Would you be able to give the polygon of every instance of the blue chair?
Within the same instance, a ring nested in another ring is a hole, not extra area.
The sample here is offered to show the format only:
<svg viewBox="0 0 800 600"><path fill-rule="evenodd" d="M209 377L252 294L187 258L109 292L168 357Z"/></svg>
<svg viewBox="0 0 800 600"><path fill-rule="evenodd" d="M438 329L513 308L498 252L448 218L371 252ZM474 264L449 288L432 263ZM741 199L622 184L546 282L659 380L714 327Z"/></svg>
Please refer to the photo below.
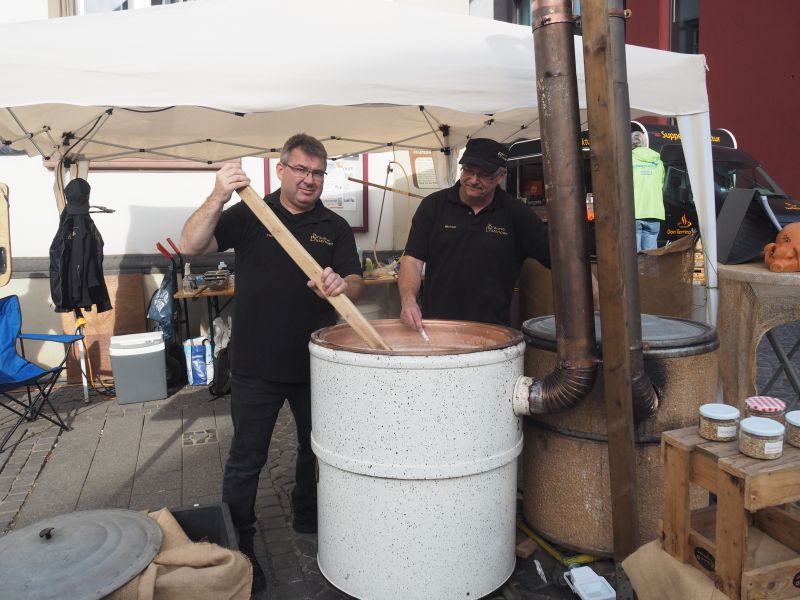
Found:
<svg viewBox="0 0 800 600"><path fill-rule="evenodd" d="M21 334L21 315L19 297L13 295L0 299L0 405L18 416L16 423L4 434L0 444L0 454L4 451L10 438L24 421L33 421L41 416L64 430L69 429L51 403L49 397L55 383L66 366L68 353L75 342L84 338L80 335ZM58 366L49 369L45 369L25 359L23 340L53 341L64 344L65 350L64 358ZM45 404L49 406L53 417L41 412ZM31 388L36 388L39 392L34 396ZM24 388L28 394L18 393ZM19 341L19 353L17 349Z"/></svg>

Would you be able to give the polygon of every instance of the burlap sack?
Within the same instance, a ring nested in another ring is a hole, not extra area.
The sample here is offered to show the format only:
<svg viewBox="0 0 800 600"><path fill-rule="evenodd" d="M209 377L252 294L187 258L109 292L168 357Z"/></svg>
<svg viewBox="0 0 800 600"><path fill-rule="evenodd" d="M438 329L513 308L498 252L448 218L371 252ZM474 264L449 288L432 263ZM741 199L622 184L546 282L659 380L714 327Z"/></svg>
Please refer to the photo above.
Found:
<svg viewBox="0 0 800 600"><path fill-rule="evenodd" d="M168 509L165 508L148 514L160 525L163 533L162 547L148 567L126 585L107 596L107 600L249 600L252 582L252 565L244 554L209 543L194 543L189 539Z"/></svg>
<svg viewBox="0 0 800 600"><path fill-rule="evenodd" d="M639 600L729 600L728 596L717 590L711 579L692 565L681 563L662 549L660 540L654 540L640 548L623 561L622 566L629 578ZM758 568L793 559L799 555L752 526L748 531L748 562L752 568ZM800 596L795 596L788 600L800 600Z"/></svg>

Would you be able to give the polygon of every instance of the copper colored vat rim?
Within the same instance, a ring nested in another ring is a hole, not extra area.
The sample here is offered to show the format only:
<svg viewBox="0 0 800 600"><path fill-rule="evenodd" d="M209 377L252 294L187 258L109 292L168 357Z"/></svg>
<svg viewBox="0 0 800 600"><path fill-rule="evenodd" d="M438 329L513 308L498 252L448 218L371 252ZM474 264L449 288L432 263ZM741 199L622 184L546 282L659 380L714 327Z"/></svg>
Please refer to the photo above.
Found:
<svg viewBox="0 0 800 600"><path fill-rule="evenodd" d="M421 334L408 327L400 319L380 319L369 322L393 350L370 349L353 329L345 323L323 328L312 333L310 342L328 349L366 354L393 356L459 355L496 350L514 346L523 342L523 337L520 331L504 326L470 321L438 320L424 320L424 328L431 342L425 342Z"/></svg>

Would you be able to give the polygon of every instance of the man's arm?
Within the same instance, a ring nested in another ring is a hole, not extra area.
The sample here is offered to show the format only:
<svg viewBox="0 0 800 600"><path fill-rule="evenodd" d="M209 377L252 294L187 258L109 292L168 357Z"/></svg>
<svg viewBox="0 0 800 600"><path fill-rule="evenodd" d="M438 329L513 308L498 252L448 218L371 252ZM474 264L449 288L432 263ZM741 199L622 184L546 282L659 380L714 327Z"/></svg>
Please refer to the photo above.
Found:
<svg viewBox="0 0 800 600"><path fill-rule="evenodd" d="M249 185L250 181L244 172L237 164L227 163L217 172L213 190L203 203L189 218L184 225L181 238L181 247L183 254L190 256L199 256L215 252L219 249L214 235L214 231L222 213L225 205L231 198L234 190Z"/></svg>
<svg viewBox="0 0 800 600"><path fill-rule="evenodd" d="M417 297L421 286L422 276L423 261L412 256L408 255L404 255L401 261L401 266L398 281L398 286L401 302L401 320L410 327L418 331L423 329L421 310L417 302Z"/></svg>

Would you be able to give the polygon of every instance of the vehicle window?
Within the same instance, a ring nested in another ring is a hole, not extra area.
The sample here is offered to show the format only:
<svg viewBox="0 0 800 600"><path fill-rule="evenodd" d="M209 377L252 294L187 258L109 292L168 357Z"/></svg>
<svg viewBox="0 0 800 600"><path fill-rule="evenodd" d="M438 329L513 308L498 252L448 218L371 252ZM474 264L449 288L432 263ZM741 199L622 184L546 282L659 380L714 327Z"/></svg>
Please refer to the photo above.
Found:
<svg viewBox="0 0 800 600"><path fill-rule="evenodd" d="M689 183L688 173L684 170L673 166L667 168L663 190L664 201L675 206L692 206L693 200L691 190Z"/></svg>

